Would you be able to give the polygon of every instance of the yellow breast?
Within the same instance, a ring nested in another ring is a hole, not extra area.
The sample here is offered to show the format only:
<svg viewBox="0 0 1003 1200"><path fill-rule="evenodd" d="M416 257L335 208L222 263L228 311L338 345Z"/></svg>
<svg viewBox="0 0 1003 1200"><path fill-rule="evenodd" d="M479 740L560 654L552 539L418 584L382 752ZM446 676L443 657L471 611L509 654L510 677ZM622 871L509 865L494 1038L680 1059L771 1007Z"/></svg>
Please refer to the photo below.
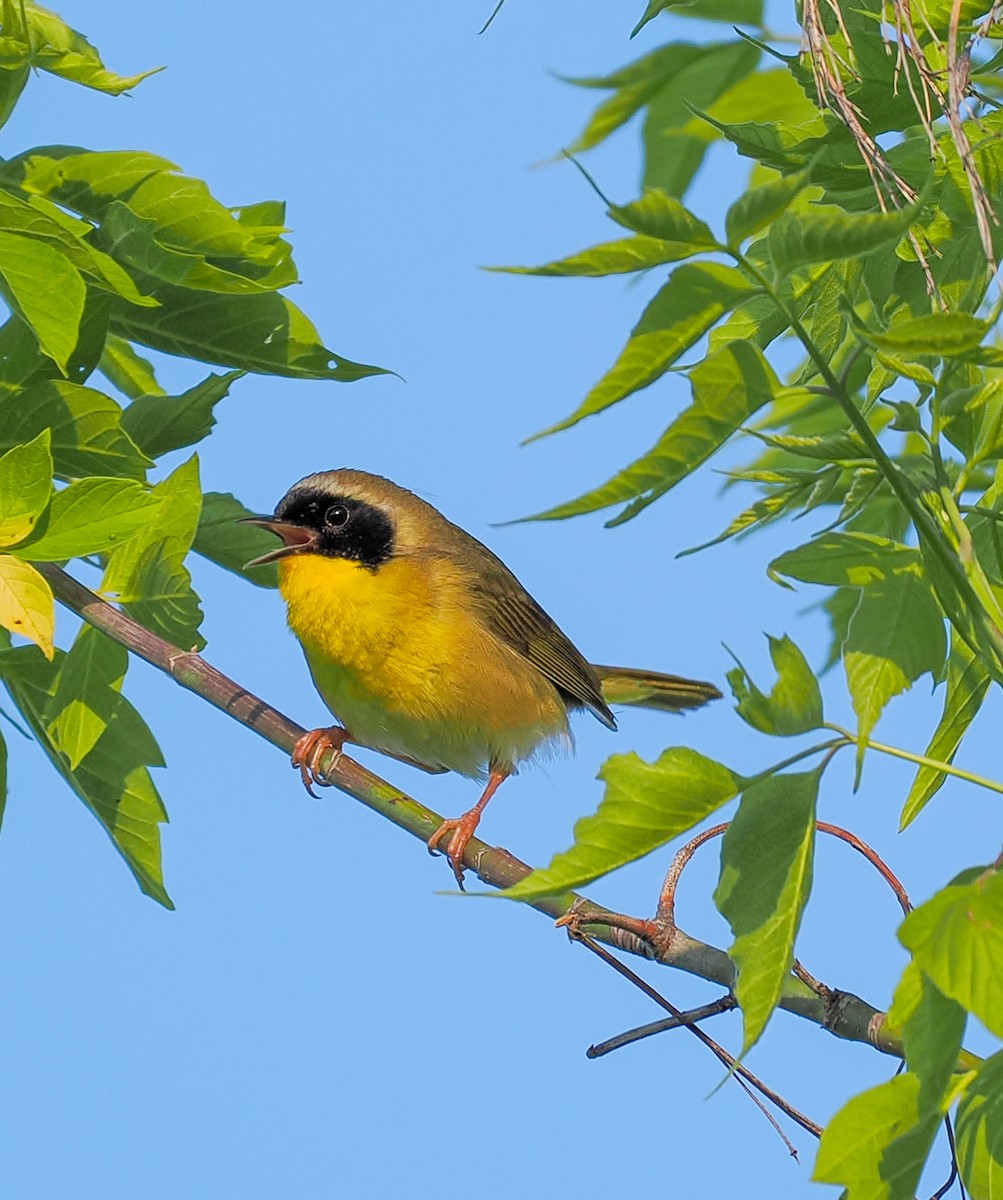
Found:
<svg viewBox="0 0 1003 1200"><path fill-rule="evenodd" d="M374 571L349 560L320 555L293 555L279 561L280 589L287 604L289 626L302 644L315 684L328 707L359 742L438 768L479 776L489 764L513 768L554 737L569 739L566 710L555 689L536 667L488 632L466 605L463 573L447 560L395 557Z"/></svg>

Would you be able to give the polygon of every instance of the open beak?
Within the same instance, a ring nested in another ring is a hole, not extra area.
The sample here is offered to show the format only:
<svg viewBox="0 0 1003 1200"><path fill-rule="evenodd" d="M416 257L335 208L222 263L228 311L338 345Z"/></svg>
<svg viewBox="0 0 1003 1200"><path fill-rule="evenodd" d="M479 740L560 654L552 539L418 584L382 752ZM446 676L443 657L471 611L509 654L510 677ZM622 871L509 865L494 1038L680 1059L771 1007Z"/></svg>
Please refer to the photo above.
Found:
<svg viewBox="0 0 1003 1200"><path fill-rule="evenodd" d="M316 541L316 534L312 531L300 526L276 520L269 517L247 517L239 519L238 523L254 525L267 529L282 539L283 544L275 549L244 564L243 570L275 561L281 558L307 549Z"/></svg>

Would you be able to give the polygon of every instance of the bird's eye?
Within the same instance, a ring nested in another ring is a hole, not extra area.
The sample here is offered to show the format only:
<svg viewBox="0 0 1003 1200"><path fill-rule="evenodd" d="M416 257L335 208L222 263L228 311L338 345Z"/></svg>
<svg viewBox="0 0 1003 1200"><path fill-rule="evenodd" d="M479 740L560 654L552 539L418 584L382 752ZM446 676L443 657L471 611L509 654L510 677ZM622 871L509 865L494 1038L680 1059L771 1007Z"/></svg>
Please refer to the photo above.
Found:
<svg viewBox="0 0 1003 1200"><path fill-rule="evenodd" d="M329 527L338 528L343 527L348 521L350 517L350 511L344 504L337 504L330 507L325 514L325 522Z"/></svg>

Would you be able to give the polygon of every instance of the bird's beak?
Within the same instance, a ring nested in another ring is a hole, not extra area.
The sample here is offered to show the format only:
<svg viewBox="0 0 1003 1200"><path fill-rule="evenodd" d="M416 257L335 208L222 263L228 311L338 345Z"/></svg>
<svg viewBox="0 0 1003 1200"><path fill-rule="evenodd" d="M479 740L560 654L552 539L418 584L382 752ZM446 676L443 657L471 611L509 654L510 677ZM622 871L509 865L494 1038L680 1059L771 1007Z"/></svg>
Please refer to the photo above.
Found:
<svg viewBox="0 0 1003 1200"><path fill-rule="evenodd" d="M254 525L267 529L282 539L283 544L275 549L244 564L243 569L263 565L307 549L316 541L316 533L301 526L279 521L269 517L247 517L239 519L238 523Z"/></svg>

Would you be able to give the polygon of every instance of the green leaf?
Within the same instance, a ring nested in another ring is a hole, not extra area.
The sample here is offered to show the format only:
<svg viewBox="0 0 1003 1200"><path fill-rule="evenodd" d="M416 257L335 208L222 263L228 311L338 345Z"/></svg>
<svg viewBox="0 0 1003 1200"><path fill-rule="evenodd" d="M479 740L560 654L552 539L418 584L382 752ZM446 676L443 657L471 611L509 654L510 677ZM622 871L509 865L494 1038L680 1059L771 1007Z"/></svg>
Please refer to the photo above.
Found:
<svg viewBox="0 0 1003 1200"><path fill-rule="evenodd" d="M819 771L797 774L772 775L748 787L722 842L720 880L713 898L736 938L729 952L737 971L735 990L744 1018L743 1054L757 1042L779 1000L792 965L795 940L811 887Z"/></svg>
<svg viewBox="0 0 1003 1200"><path fill-rule="evenodd" d="M259 527L237 524L240 518L255 515L229 493L208 492L204 494L201 514L193 545L194 551L258 586L274 588L278 586L277 564L271 563L245 570L244 564L266 553L275 546L274 536Z"/></svg>
<svg viewBox="0 0 1003 1200"><path fill-rule="evenodd" d="M932 1114L941 1118L948 1106L950 1086L957 1067L967 1020L966 1013L956 1002L944 996L924 974L918 1002L905 1024L904 1035L906 1058L909 1068L920 1081L919 1109L922 1116Z"/></svg>
<svg viewBox="0 0 1003 1200"><path fill-rule="evenodd" d="M694 402L673 421L653 448L604 484L574 500L541 513L531 519L561 519L622 503L633 502L611 525L628 519L664 494L711 457L758 409L770 402L782 386L766 359L753 343L736 341L728 344L698 364L689 374Z"/></svg>
<svg viewBox="0 0 1003 1200"><path fill-rule="evenodd" d="M64 372L76 345L85 302L86 286L79 272L60 251L37 239L0 231L0 290L14 311L33 331L43 352Z"/></svg>
<svg viewBox="0 0 1003 1200"><path fill-rule="evenodd" d="M865 331L867 340L880 348L899 355L936 355L947 357L962 355L980 346L989 329L989 323L966 313L956 312L943 312L920 317L903 316L892 321L884 332Z"/></svg>
<svg viewBox="0 0 1003 1200"><path fill-rule="evenodd" d="M611 205L607 214L616 222L638 234L691 246L695 250L711 250L719 248L711 230L703 221L696 217L676 198L657 188L648 188L639 199L625 205Z"/></svg>
<svg viewBox="0 0 1003 1200"><path fill-rule="evenodd" d="M99 364L102 372L111 383L130 400L135 400L142 396L163 396L167 394L158 382L152 364L136 352L127 340L109 334Z"/></svg>
<svg viewBox="0 0 1003 1200"><path fill-rule="evenodd" d="M227 395L232 384L243 375L241 371L231 371L224 375L212 375L179 396L151 395L138 397L122 413L122 427L144 454L152 458L195 444L207 436L215 425L214 406Z"/></svg>
<svg viewBox="0 0 1003 1200"><path fill-rule="evenodd" d="M783 213L808 182L807 174L802 171L774 180L745 192L730 207L726 216L726 233L728 245L737 248L743 240L762 229Z"/></svg>
<svg viewBox="0 0 1003 1200"><path fill-rule="evenodd" d="M1003 959L1003 873L990 869L966 872L906 917L899 931L899 939L912 953L918 965L942 993L979 1018L996 1037L1003 1037L1003 974L997 967Z"/></svg>
<svg viewBox="0 0 1003 1200"><path fill-rule="evenodd" d="M111 95L118 95L134 87L143 80L163 68L158 68L128 77L120 76L106 69L97 50L84 35L73 29L54 13L28 0L24 0L24 8L32 36L31 65L65 79Z"/></svg>
<svg viewBox="0 0 1003 1200"><path fill-rule="evenodd" d="M648 305L615 365L591 391L578 409L569 417L548 429L541 436L569 428L588 416L594 415L654 382L726 312L756 290L736 269L708 262L679 266Z"/></svg>
<svg viewBox="0 0 1003 1200"><path fill-rule="evenodd" d="M650 21L662 11L670 10L677 15L700 19L721 21L729 24L762 25L763 7L762 0L648 0L644 15L631 32L632 38Z"/></svg>
<svg viewBox="0 0 1003 1200"><path fill-rule="evenodd" d="M139 308L119 300L112 309L111 324L113 331L124 338L170 354L192 358L240 370L295 378L324 379L345 382L389 372L382 368L356 363L324 347L312 322L287 298L275 292L249 296L218 295L159 284L148 289L161 306L155 309Z"/></svg>
<svg viewBox="0 0 1003 1200"><path fill-rule="evenodd" d="M997 1200L1003 1192L1003 1050L986 1059L958 1105L956 1128L958 1162L961 1176L972 1200Z"/></svg>
<svg viewBox="0 0 1003 1200"><path fill-rule="evenodd" d="M778 557L769 565L768 572L771 576L782 575L805 582L834 586L866 587L876 582L888 581L902 574L922 574L922 563L919 551L881 535L861 532L830 532Z"/></svg>
<svg viewBox="0 0 1003 1200"><path fill-rule="evenodd" d="M105 594L114 594L134 618L153 632L185 650L203 648L204 640L198 632L202 617L199 599L191 587L191 578L184 561L193 541L199 518L202 498L197 457L193 456L153 489L150 496L158 505L156 520L149 523L144 536L135 536L111 554L101 590Z"/></svg>
<svg viewBox="0 0 1003 1200"><path fill-rule="evenodd" d="M835 207L782 215L771 227L769 235L769 248L775 268L781 276L802 265L864 255L904 236L920 211L921 205L917 203L887 214L850 215Z"/></svg>
<svg viewBox="0 0 1003 1200"><path fill-rule="evenodd" d="M946 655L946 638L943 614L927 581L911 573L904 573L872 584L864 589L851 621L843 651L844 667L857 719L860 755L884 707L892 697L905 691L926 671L939 679Z"/></svg>
<svg viewBox="0 0 1003 1200"><path fill-rule="evenodd" d="M46 663L34 649L5 652L0 659L0 672L9 693L51 762L105 829L132 872L142 890L167 908L174 908L163 884L159 831L159 824L168 819L147 767L164 765L154 738L136 710L114 687L114 657L121 649L105 650L113 662L86 673L92 690L86 702L106 717L105 728L76 769L71 769L47 730L59 718L60 677L67 655L57 650L55 663ZM106 692L98 698L94 693L102 683Z"/></svg>
<svg viewBox="0 0 1003 1200"><path fill-rule="evenodd" d="M54 602L50 587L42 575L31 565L9 554L0 554L0 626L34 642L49 660L53 658Z"/></svg>
<svg viewBox="0 0 1003 1200"><path fill-rule="evenodd" d="M49 429L44 429L28 443L16 445L0 458L0 546L5 547L19 543L31 534L48 504L52 491L52 474L51 435Z"/></svg>
<svg viewBox="0 0 1003 1200"><path fill-rule="evenodd" d="M768 697L759 689L741 664L727 674L728 680L737 701L736 712L754 728L771 735L792 736L819 728L824 720L821 694L817 679L797 645L788 636L778 639L768 635L771 658L779 676Z"/></svg>
<svg viewBox="0 0 1003 1200"><path fill-rule="evenodd" d="M523 275L568 277L573 276L599 277L645 270L691 257L700 250L688 244L668 242L656 237L637 236L600 244L540 266L496 266L485 268L489 271Z"/></svg>
<svg viewBox="0 0 1003 1200"><path fill-rule="evenodd" d="M50 710L53 715L45 727L54 748L65 756L70 772L74 771L93 749L111 721L121 702L121 688L128 666L128 652L116 642L85 625L81 629L68 653L62 657Z"/></svg>
<svg viewBox="0 0 1003 1200"><path fill-rule="evenodd" d="M891 1079L852 1098L830 1121L823 1132L812 1178L817 1181L844 1185L846 1200L913 1200L931 1144L940 1126L941 1119L937 1114L920 1118L919 1102L920 1084L915 1074L907 1073Z"/></svg>
<svg viewBox="0 0 1003 1200"><path fill-rule="evenodd" d="M94 475L118 475L141 480L152 463L135 445L121 427L122 410L111 398L93 389L61 380L49 380L35 385L18 395L0 395L0 449L28 440L46 429L50 430L52 455L56 474L64 478Z"/></svg>
<svg viewBox="0 0 1003 1200"><path fill-rule="evenodd" d="M54 494L44 528L34 540L16 549L17 556L28 561L58 561L115 549L157 519L157 505L139 483L126 479L89 477L73 483Z"/></svg>
<svg viewBox="0 0 1003 1200"><path fill-rule="evenodd" d="M693 826L737 795L742 783L728 768L685 747L668 748L653 765L645 762L636 754L616 755L605 761L599 776L606 784L605 795L596 813L576 822L573 846L554 856L547 868L536 871L503 892L504 896L523 900L561 893L585 884L656 849Z"/></svg>
<svg viewBox="0 0 1003 1200"><path fill-rule="evenodd" d="M955 755L969 726L980 708L992 679L961 638L955 637L948 663L947 679L943 714L925 752L925 757L947 763L953 763ZM944 772L928 766L921 766L916 774L900 818L900 831L910 824L945 782L947 776Z"/></svg>

